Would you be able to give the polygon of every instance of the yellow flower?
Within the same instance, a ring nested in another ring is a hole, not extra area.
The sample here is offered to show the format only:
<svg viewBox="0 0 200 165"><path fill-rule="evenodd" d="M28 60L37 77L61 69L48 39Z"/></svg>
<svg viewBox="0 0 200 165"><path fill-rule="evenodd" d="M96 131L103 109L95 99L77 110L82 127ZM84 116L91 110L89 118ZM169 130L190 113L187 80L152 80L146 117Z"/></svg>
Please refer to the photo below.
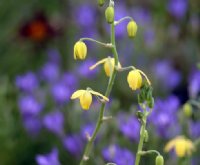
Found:
<svg viewBox="0 0 200 165"><path fill-rule="evenodd" d="M138 69L134 69L136 70L133 70L128 73L127 80L128 83L130 88L133 90L136 90L141 88L142 84L142 77L139 70Z"/></svg>
<svg viewBox="0 0 200 165"><path fill-rule="evenodd" d="M127 32L129 37L131 38L135 37L137 30L137 26L136 22L132 20L132 21L129 22L127 26Z"/></svg>
<svg viewBox="0 0 200 165"><path fill-rule="evenodd" d="M195 147L192 141L182 136L179 136L169 141L166 145L164 149L165 152L169 152L170 150L174 149L177 156L179 157L183 157L187 155L191 155L192 153L195 149Z"/></svg>
<svg viewBox="0 0 200 165"><path fill-rule="evenodd" d="M87 110L89 109L92 102L92 94L98 97L100 97L105 101L109 101L109 99L101 94L90 89L86 89L88 90L78 90L73 93L71 97L71 99L75 99L79 98L80 100L80 104L82 108L82 109Z"/></svg>
<svg viewBox="0 0 200 165"><path fill-rule="evenodd" d="M98 65L103 64L104 64L104 70L107 76L110 77L111 73L112 73L114 68L115 62L114 58L108 57L106 58L105 58L97 62L97 63L90 67L90 70L92 70L98 66ZM118 62L118 67L121 68L121 64L119 63Z"/></svg>
<svg viewBox="0 0 200 165"><path fill-rule="evenodd" d="M87 47L85 43L81 41L79 41L75 43L74 48L74 59L76 60L77 59L84 60L86 58L87 52Z"/></svg>
<svg viewBox="0 0 200 165"><path fill-rule="evenodd" d="M106 21L110 24L114 22L114 13L115 15L114 8L110 6L106 8L105 13Z"/></svg>

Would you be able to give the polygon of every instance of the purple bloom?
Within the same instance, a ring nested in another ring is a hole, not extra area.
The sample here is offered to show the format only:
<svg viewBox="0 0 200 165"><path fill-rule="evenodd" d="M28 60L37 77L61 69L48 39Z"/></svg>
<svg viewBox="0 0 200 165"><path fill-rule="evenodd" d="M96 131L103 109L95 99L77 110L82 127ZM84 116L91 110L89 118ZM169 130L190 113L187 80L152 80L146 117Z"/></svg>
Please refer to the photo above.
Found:
<svg viewBox="0 0 200 165"><path fill-rule="evenodd" d="M78 80L76 76L74 74L70 73L64 73L61 79L61 80L67 87L69 89L72 91L73 91L77 88L78 84Z"/></svg>
<svg viewBox="0 0 200 165"><path fill-rule="evenodd" d="M63 129L64 123L64 119L63 114L59 111L53 111L55 112L51 112L44 116L43 122L45 127L50 131L60 136L64 135L63 134L64 127Z"/></svg>
<svg viewBox="0 0 200 165"><path fill-rule="evenodd" d="M63 83L58 83L54 85L53 86L51 90L52 95L54 99L57 103L61 103L60 104L68 102L66 101L69 100L71 92L67 86Z"/></svg>
<svg viewBox="0 0 200 165"><path fill-rule="evenodd" d="M81 136L77 134L72 134L74 135L70 135L65 138L63 142L64 146L69 152L70 153L75 156L80 156L81 153L83 149L83 142Z"/></svg>
<svg viewBox="0 0 200 165"><path fill-rule="evenodd" d="M200 126L200 122L191 122L190 125L190 130L189 128L190 132L190 134L194 139L195 137L195 139L200 137L200 128L199 130Z"/></svg>
<svg viewBox="0 0 200 165"><path fill-rule="evenodd" d="M134 156L129 150L118 147L120 146L114 145L112 145L108 147L103 149L102 153L103 157L105 160L106 161L110 162L115 163L118 165L130 165L134 164L135 158Z"/></svg>
<svg viewBox="0 0 200 165"><path fill-rule="evenodd" d="M17 76L16 81L15 83L18 88L23 91L27 92L31 92L35 90L38 86L38 80L35 74L31 72L29 72L23 75Z"/></svg>
<svg viewBox="0 0 200 165"><path fill-rule="evenodd" d="M187 11L188 7L188 0L169 0L167 5L167 9L169 13L178 19L182 19L185 15Z"/></svg>
<svg viewBox="0 0 200 165"><path fill-rule="evenodd" d="M146 45L150 47L154 45L155 41L155 29L154 28L149 26L149 28L145 30L144 35Z"/></svg>
<svg viewBox="0 0 200 165"><path fill-rule="evenodd" d="M152 18L149 11L147 9L139 7L135 8L133 8L132 12L131 10L131 14L138 25L142 27L146 27L146 25L150 24L152 22Z"/></svg>
<svg viewBox="0 0 200 165"><path fill-rule="evenodd" d="M21 97L19 100L19 108L21 112L21 114L26 116L27 115L34 115L34 116L39 114L40 113L42 109L42 105L34 98L31 96L23 96L25 97Z"/></svg>
<svg viewBox="0 0 200 165"><path fill-rule="evenodd" d="M192 74L189 78L189 91L190 97L194 98L197 97L200 91L200 71L196 71L193 73Z"/></svg>
<svg viewBox="0 0 200 165"><path fill-rule="evenodd" d="M95 77L93 76L97 73L98 69L98 68L93 69L95 70L90 70L89 67L93 65L94 63L95 65L95 61L91 59L88 59L83 62L85 63L83 63L79 66L78 70L77 70L79 75L86 78L90 78Z"/></svg>
<svg viewBox="0 0 200 165"><path fill-rule="evenodd" d="M118 125L119 129L122 133L125 136L133 140L138 141L139 139L140 125L138 119L133 116L128 116L128 115L126 116L122 114L120 114L118 118Z"/></svg>
<svg viewBox="0 0 200 165"><path fill-rule="evenodd" d="M157 134L160 136L167 138L172 137L176 135L180 132L180 127L177 123L177 112L179 108L179 101L176 96L171 96L164 100L157 99L155 102L155 105L152 113L149 117L149 121L153 124L156 129Z"/></svg>
<svg viewBox="0 0 200 165"><path fill-rule="evenodd" d="M76 20L76 23L81 26L86 28L90 28L92 26L96 23L96 11L94 7L95 6L93 6L90 4L83 4L81 5L77 8L75 12L75 16L74 20Z"/></svg>
<svg viewBox="0 0 200 165"><path fill-rule="evenodd" d="M54 82L58 79L59 75L59 68L57 64L50 62L47 63L42 67L41 72L41 78L46 81L49 82Z"/></svg>
<svg viewBox="0 0 200 165"><path fill-rule="evenodd" d="M180 82L182 77L181 76L180 72L174 69L172 66L171 62L166 60L162 60L164 61L160 61L156 63L154 68L153 69L154 71L153 72L155 75L157 80L161 82L163 86L167 87L165 88L170 88L172 89L176 87Z"/></svg>
<svg viewBox="0 0 200 165"><path fill-rule="evenodd" d="M115 11L115 20L118 20L128 15L128 13L126 7L125 8L124 4L119 4L121 5L116 6ZM117 25L116 27L115 34L116 32L116 37L121 37L126 36L126 29L127 21L123 21L123 22Z"/></svg>
<svg viewBox="0 0 200 165"><path fill-rule="evenodd" d="M92 124L89 124L85 125L85 126L81 128L81 135L83 139L87 140L86 135L87 137L87 133L91 138L93 132L95 128L96 127Z"/></svg>
<svg viewBox="0 0 200 165"><path fill-rule="evenodd" d="M50 63L59 64L61 60L60 57L60 55L57 49L48 49L47 54L48 52L48 60Z"/></svg>
<svg viewBox="0 0 200 165"><path fill-rule="evenodd" d="M58 151L55 147L50 153L43 155L38 155L36 156L36 160L38 165L60 165L60 163L58 159Z"/></svg>
<svg viewBox="0 0 200 165"><path fill-rule="evenodd" d="M34 136L39 134L40 130L41 130L42 126L40 119L37 117L29 116L25 116L23 120L23 123L26 130L29 134Z"/></svg>

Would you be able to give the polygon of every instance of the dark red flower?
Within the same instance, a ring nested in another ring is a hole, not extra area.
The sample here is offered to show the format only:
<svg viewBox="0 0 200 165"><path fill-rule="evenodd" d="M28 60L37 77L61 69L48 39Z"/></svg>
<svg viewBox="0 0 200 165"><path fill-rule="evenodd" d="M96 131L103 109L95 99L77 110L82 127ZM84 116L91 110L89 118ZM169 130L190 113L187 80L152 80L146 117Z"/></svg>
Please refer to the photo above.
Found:
<svg viewBox="0 0 200 165"><path fill-rule="evenodd" d="M33 41L37 42L41 42L45 41L50 38L54 36L55 35L55 31L54 29L49 23L47 19L44 14L40 12L41 13L37 13L32 19L28 21L23 25L20 28L20 35L25 38L27 38Z"/></svg>

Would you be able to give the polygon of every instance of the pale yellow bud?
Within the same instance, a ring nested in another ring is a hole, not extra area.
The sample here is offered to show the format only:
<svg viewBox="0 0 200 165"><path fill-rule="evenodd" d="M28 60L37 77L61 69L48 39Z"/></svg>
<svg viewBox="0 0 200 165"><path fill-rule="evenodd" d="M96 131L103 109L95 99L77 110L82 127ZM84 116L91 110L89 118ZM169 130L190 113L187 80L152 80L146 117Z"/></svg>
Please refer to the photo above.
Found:
<svg viewBox="0 0 200 165"><path fill-rule="evenodd" d="M75 43L74 48L74 59L76 60L77 59L84 60L86 58L87 52L87 47L85 43L81 41L79 41Z"/></svg>
<svg viewBox="0 0 200 165"><path fill-rule="evenodd" d="M92 102L92 94L86 90L80 97L80 102L81 106L84 110L88 110L89 109Z"/></svg>
<svg viewBox="0 0 200 165"><path fill-rule="evenodd" d="M134 38L136 34L137 30L137 26L136 22L132 20L132 21L129 22L127 26L127 31L128 35L130 38Z"/></svg>
<svg viewBox="0 0 200 165"><path fill-rule="evenodd" d="M130 88L133 90L136 90L141 88L142 84L142 77L139 71L136 69L137 70L133 70L128 73L127 80L128 83Z"/></svg>

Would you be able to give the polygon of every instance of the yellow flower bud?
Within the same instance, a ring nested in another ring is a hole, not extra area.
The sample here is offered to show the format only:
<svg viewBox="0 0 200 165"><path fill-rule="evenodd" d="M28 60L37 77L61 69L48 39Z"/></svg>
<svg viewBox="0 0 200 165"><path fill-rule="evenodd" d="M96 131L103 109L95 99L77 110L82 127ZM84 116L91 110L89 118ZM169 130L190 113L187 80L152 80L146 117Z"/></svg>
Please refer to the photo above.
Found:
<svg viewBox="0 0 200 165"><path fill-rule="evenodd" d="M73 93L71 97L71 99L75 99L79 98L80 100L80 104L82 108L82 109L87 110L89 109L92 102L92 94L98 96L96 97L101 97L103 101L109 101L109 99L101 94L90 89L86 89L88 90L78 90Z"/></svg>
<svg viewBox="0 0 200 165"><path fill-rule="evenodd" d="M164 165L164 161L163 156L159 155L156 157L156 163L154 164L159 165Z"/></svg>
<svg viewBox="0 0 200 165"><path fill-rule="evenodd" d="M106 21L110 24L114 22L114 8L110 6L106 8L108 9L105 10L105 13Z"/></svg>
<svg viewBox="0 0 200 165"><path fill-rule="evenodd" d="M103 6L105 2L105 0L98 0L98 2L99 6Z"/></svg>
<svg viewBox="0 0 200 165"><path fill-rule="evenodd" d="M133 70L128 73L127 80L128 83L130 88L133 90L136 90L141 88L142 84L142 77L139 71L136 69L137 70Z"/></svg>
<svg viewBox="0 0 200 165"><path fill-rule="evenodd" d="M191 104L187 103L186 102L183 106L183 111L185 116L187 117L191 117L192 113L192 108Z"/></svg>
<svg viewBox="0 0 200 165"><path fill-rule="evenodd" d="M80 102L81 106L84 110L88 110L89 109L92 102L92 97L91 93L86 90L81 96L80 98Z"/></svg>
<svg viewBox="0 0 200 165"><path fill-rule="evenodd" d="M98 66L98 65L103 64L104 64L104 70L107 76L110 77L111 73L112 73L114 68L115 62L114 58L108 57L106 58L105 58L97 62L97 63L90 67L90 70L92 70ZM121 64L119 63L118 62L118 67L121 68Z"/></svg>
<svg viewBox="0 0 200 165"><path fill-rule="evenodd" d="M130 38L134 38L136 34L137 30L137 26L136 22L132 20L132 21L129 22L127 26L127 31L128 35Z"/></svg>
<svg viewBox="0 0 200 165"><path fill-rule="evenodd" d="M79 41L75 43L74 48L74 59L76 60L77 59L84 60L86 58L87 52L87 47L85 43L81 41Z"/></svg>

